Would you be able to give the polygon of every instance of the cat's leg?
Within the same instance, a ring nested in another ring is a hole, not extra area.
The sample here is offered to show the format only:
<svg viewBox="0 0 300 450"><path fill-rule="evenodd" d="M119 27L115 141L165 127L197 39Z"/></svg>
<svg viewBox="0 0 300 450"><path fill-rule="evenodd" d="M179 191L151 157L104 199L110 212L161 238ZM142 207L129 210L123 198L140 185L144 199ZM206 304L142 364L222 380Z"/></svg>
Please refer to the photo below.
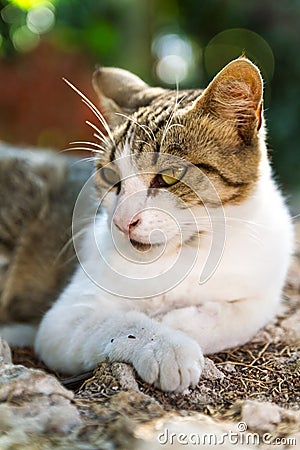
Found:
<svg viewBox="0 0 300 450"><path fill-rule="evenodd" d="M121 319L121 322L115 337L111 339L106 347L105 352L110 360L115 361L124 360L133 364L141 378L150 384L154 384L161 389L165 391L181 391L190 386L194 386L198 383L204 364L202 352L198 344L192 339L184 333L162 325L139 312L131 311L126 314L126 327L124 327L124 315Z"/></svg>
<svg viewBox="0 0 300 450"><path fill-rule="evenodd" d="M33 346L38 326L37 325L23 324L8 324L6 325L0 325L0 336L4 338L10 345L23 347L24 346Z"/></svg>
<svg viewBox="0 0 300 450"><path fill-rule="evenodd" d="M166 391L181 391L192 385L197 385L204 364L202 352L198 344L187 335L179 331L173 330L137 311L126 311L123 306L126 300L121 301L117 299L106 300L87 296L79 298L73 293L76 302L66 296L57 302L44 317L38 332L35 345L36 352L48 366L63 372L74 373L91 369L107 358L111 361L121 361L131 363L143 380ZM69 289L68 295L72 294Z"/></svg>
<svg viewBox="0 0 300 450"><path fill-rule="evenodd" d="M185 333L197 341L202 349L204 354L214 353L222 350L244 344L252 338L258 330L271 320L276 313L279 301L277 295L261 298L252 298L223 302L207 302L203 305L180 308L169 312L160 319L163 324L181 331Z"/></svg>

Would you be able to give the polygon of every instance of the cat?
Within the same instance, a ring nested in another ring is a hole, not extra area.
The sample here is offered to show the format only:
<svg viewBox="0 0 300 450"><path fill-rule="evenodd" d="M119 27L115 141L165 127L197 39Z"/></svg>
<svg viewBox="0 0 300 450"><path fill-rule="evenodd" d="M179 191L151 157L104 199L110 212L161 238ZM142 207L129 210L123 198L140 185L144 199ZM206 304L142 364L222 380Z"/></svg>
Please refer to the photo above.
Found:
<svg viewBox="0 0 300 450"><path fill-rule="evenodd" d="M0 333L8 339L11 344L26 345L32 343L39 322L42 316L56 299L71 277L76 265L76 256L73 246L68 243L72 238L72 211L79 192L91 173L92 167L90 163L78 164L77 158L67 158L54 152L32 148L18 148L8 144L0 143L0 190L1 194L0 217ZM88 206L85 212L88 216Z"/></svg>
<svg viewBox="0 0 300 450"><path fill-rule="evenodd" d="M91 223L87 228L82 243L76 249L79 263L73 277L41 321L34 344L36 353L49 367L65 373L74 374L91 369L105 359L130 363L144 381L164 391L181 392L198 384L204 364L203 355L244 344L275 315L280 299L293 247L293 233L291 219L283 198L273 179L267 154L265 125L263 115L263 82L258 68L247 58L241 57L227 64L204 90L171 90L149 86L136 76L124 70L115 68L99 68L94 75L93 84L109 127L95 107L85 99L107 131L107 135L97 132L100 142L95 145L95 171L92 181L95 185L98 200ZM72 220L77 220L76 204ZM84 204L79 195L77 205ZM81 192L91 188L86 185Z"/></svg>

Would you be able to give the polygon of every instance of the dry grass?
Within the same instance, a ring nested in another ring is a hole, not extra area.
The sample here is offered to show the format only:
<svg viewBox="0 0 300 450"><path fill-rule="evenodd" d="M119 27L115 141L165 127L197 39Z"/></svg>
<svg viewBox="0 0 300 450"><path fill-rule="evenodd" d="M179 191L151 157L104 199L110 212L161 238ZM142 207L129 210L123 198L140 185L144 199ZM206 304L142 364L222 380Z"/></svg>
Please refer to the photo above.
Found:
<svg viewBox="0 0 300 450"><path fill-rule="evenodd" d="M233 404L240 400L249 399L253 400L268 401L289 409L298 409L300 404L300 371L299 346L295 344L264 342L259 340L250 342L246 345L222 352L210 356L219 370L225 375L223 379L208 379L202 378L196 388L189 391L186 395L170 393L164 393L148 385L137 377L138 384L140 391L158 401L165 411L175 410L196 411L203 412L211 415L226 416ZM76 398L92 399L100 401L111 397L121 390L121 387L112 373L111 366L108 362L100 364L92 377L87 380L77 392ZM279 319L274 327L281 325Z"/></svg>

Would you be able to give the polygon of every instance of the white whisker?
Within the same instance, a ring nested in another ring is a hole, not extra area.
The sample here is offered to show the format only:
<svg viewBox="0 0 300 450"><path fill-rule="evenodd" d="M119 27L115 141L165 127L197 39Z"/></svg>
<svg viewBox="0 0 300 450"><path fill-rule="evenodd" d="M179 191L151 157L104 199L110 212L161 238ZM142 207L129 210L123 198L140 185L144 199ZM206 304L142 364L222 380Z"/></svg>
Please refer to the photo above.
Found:
<svg viewBox="0 0 300 450"><path fill-rule="evenodd" d="M75 146L77 147L73 147L68 150L81 150L97 153L102 154L106 151L104 149L102 150L95 149L87 147L81 146Z"/></svg>
<svg viewBox="0 0 300 450"><path fill-rule="evenodd" d="M98 160L101 160L101 158L94 156L92 157L87 157L86 159L86 157L78 159L78 160L73 162L72 165L76 165L83 162L94 162Z"/></svg>
<svg viewBox="0 0 300 450"><path fill-rule="evenodd" d="M226 220L230 220L246 224L251 225L258 227L260 227L268 229L269 227L265 225L255 222L245 219L233 217L231 216L226 216Z"/></svg>
<svg viewBox="0 0 300 450"><path fill-rule="evenodd" d="M98 109L90 102L88 102L84 100L82 100L85 105L91 110L98 119L106 131L113 145L115 145L115 142L113 136L109 127L105 119Z"/></svg>
<svg viewBox="0 0 300 450"><path fill-rule="evenodd" d="M102 155L105 152L91 148L85 147L81 147L79 148L75 147L71 147L69 148L63 149L58 152L59 154L61 153L70 152L76 150L88 151L90 153L98 153ZM88 158L84 158L82 159L86 159Z"/></svg>
<svg viewBox="0 0 300 450"><path fill-rule="evenodd" d="M107 146L107 142L103 142L103 140L100 135L99 135L96 133L94 133L93 136L97 139L98 139L104 143L102 144L106 144ZM107 147L105 150L107 151ZM103 146L102 148L104 148Z"/></svg>
<svg viewBox="0 0 300 450"><path fill-rule="evenodd" d="M138 143L143 143L145 145L149 146L151 149L152 151L152 147L150 143L143 140L139 140L141 139L135 141Z"/></svg>
<svg viewBox="0 0 300 450"><path fill-rule="evenodd" d="M96 125L87 120L85 123L98 133L97 136L98 139L104 143L104 144L109 145L110 143L109 139L104 134Z"/></svg>
<svg viewBox="0 0 300 450"><path fill-rule="evenodd" d="M95 105L77 88L69 81L65 78L62 79L80 96L83 102L94 114L99 120L101 124L102 124L113 144L114 146L115 144L114 139L108 124L105 119L101 113Z"/></svg>
<svg viewBox="0 0 300 450"><path fill-rule="evenodd" d="M184 224L180 224L180 232L186 233L188 232L190 236L190 237L194 237L198 236L200 240L201 239L207 239L211 240L213 238L214 234L214 233L213 229L206 229L206 227L201 225L200 229L195 230L194 231L192 227L197 225L193 222L189 223L193 226L188 226ZM244 231L246 236L256 243L256 244L263 245L263 239L261 239L258 234L257 236L256 230L245 228Z"/></svg>
<svg viewBox="0 0 300 450"><path fill-rule="evenodd" d="M85 145L89 145L94 146L98 148L103 149L103 146L100 145L96 143L89 141L74 141L69 143L71 144L69 145L76 145L80 144Z"/></svg>
<svg viewBox="0 0 300 450"><path fill-rule="evenodd" d="M70 150L78 149L83 150L89 151L95 153L102 154L106 153L106 148L100 145L96 147L98 148L94 148L86 146L80 146L70 147ZM83 143L84 145L84 142Z"/></svg>
<svg viewBox="0 0 300 450"><path fill-rule="evenodd" d="M168 131L169 131L174 127L180 127L184 128L184 125L179 123L175 123L173 124L168 127Z"/></svg>
<svg viewBox="0 0 300 450"><path fill-rule="evenodd" d="M155 142L155 137L153 132L149 126L142 124L141 124L138 122L133 118L125 114L121 113L116 113L116 114L125 118L128 120L129 120L139 127L147 134L151 141Z"/></svg>
<svg viewBox="0 0 300 450"><path fill-rule="evenodd" d="M161 140L160 145L161 147L167 135L167 134L171 128L171 126L170 125L174 117L176 111L181 102L183 101L186 96L183 96L179 102L178 99L179 91L177 88L176 93L176 95L175 104L171 114L166 123ZM179 125L184 126L180 124L175 124L178 126ZM174 123L173 125L175 125Z"/></svg>
<svg viewBox="0 0 300 450"><path fill-rule="evenodd" d="M83 225L82 229L73 234L72 235L63 246L57 255L55 259L56 263L62 255L67 251L69 246L73 243L74 240L78 238L86 232L87 225L88 226L91 222L91 218L82 218L81 221ZM76 253L74 252L75 253L69 260L69 261L64 261L64 263L66 263L72 260L75 256L76 258Z"/></svg>

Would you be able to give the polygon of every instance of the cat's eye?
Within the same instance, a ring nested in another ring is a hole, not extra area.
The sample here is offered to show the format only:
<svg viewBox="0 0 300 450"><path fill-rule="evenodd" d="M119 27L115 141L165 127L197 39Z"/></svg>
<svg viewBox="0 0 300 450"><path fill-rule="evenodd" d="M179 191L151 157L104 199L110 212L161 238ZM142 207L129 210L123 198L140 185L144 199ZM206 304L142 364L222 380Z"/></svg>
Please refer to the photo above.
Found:
<svg viewBox="0 0 300 450"><path fill-rule="evenodd" d="M156 177L160 187L166 187L171 186L175 184L182 179L186 171L186 167L174 167L163 170L159 173Z"/></svg>
<svg viewBox="0 0 300 450"><path fill-rule="evenodd" d="M103 181L110 186L114 186L119 185L120 181L120 178L118 173L112 169L103 167L99 172L100 175Z"/></svg>

